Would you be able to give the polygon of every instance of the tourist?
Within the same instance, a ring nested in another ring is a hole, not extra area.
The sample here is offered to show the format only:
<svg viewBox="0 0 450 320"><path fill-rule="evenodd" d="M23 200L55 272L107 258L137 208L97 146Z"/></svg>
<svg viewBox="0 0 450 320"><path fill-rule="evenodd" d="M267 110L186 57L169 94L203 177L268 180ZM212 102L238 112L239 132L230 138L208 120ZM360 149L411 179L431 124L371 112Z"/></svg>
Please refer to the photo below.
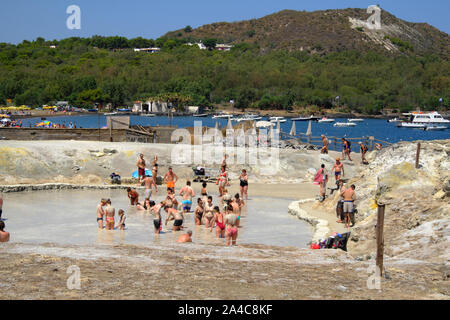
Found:
<svg viewBox="0 0 450 320"><path fill-rule="evenodd" d="M344 212L343 214L344 198L342 194L345 192L344 180L338 180L339 199L337 203L336 210L336 214L338 219L336 222L340 223L344 223Z"/></svg>
<svg viewBox="0 0 450 320"><path fill-rule="evenodd" d="M106 220L105 226L106 230L113 230L114 228L115 208L113 207L110 199L109 198L106 202L106 206L104 210L105 214Z"/></svg>
<svg viewBox="0 0 450 320"><path fill-rule="evenodd" d="M167 216L165 223L166 226L168 222L172 220L174 220L173 226L172 229L174 231L180 231L183 227L183 217L182 212L179 211L166 205L164 208L164 209L168 215Z"/></svg>
<svg viewBox="0 0 450 320"><path fill-rule="evenodd" d="M157 193L157 178L158 166L158 162L157 164L158 158L156 154L154 157L152 171L152 177L155 188L155 192Z"/></svg>
<svg viewBox="0 0 450 320"><path fill-rule="evenodd" d="M155 189L156 189L156 185L154 182L153 178L148 175L145 175L145 177L143 180L143 181L145 188L145 199L150 199L152 192L152 186L155 185Z"/></svg>
<svg viewBox="0 0 450 320"><path fill-rule="evenodd" d="M136 190L129 187L127 188L128 198L130 199L130 203L131 205L135 205L138 204L139 195L137 191Z"/></svg>
<svg viewBox="0 0 450 320"><path fill-rule="evenodd" d="M214 218L213 222L215 222L216 226L216 238L225 238L225 229L224 216L222 212L220 212L220 208L217 206L215 206L213 210L214 214ZM211 226L211 230L209 231L212 231L212 226L214 223Z"/></svg>
<svg viewBox="0 0 450 320"><path fill-rule="evenodd" d="M163 201L156 205L155 204L152 208L152 211L154 215L153 221L154 225L154 230L155 234L160 234L162 227L161 220L162 222L161 213L161 209L164 208L165 204L165 202Z"/></svg>
<svg viewBox="0 0 450 320"><path fill-rule="evenodd" d="M328 154L329 143L327 138L323 133L321 136L323 144L323 147L321 149L321 153L324 154Z"/></svg>
<svg viewBox="0 0 450 320"><path fill-rule="evenodd" d="M344 214L345 227L349 229L350 225L352 219L351 215L353 214L353 210L354 206L353 204L356 199L355 189L355 185L351 185L351 187L343 191L340 195L343 196L344 200L343 210Z"/></svg>
<svg viewBox="0 0 450 320"><path fill-rule="evenodd" d="M2 213L3 201L3 197L1 193L0 194L0 221L2 218Z"/></svg>
<svg viewBox="0 0 450 320"><path fill-rule="evenodd" d="M175 196L175 193L173 189L171 188L167 188L167 192L168 194L166 198L166 203L170 206L176 209L178 209L179 202L178 201Z"/></svg>
<svg viewBox="0 0 450 320"><path fill-rule="evenodd" d="M234 201L239 205L240 211L243 209L241 208L245 206L245 202L240 198L239 193L236 193L234 199Z"/></svg>
<svg viewBox="0 0 450 320"><path fill-rule="evenodd" d="M150 199L145 199L143 204L139 203L136 204L137 209L141 211L149 211L154 205L154 201L148 200ZM152 204L153 202L153 206Z"/></svg>
<svg viewBox="0 0 450 320"><path fill-rule="evenodd" d="M5 223L2 221L0 221L0 242L8 242L10 239L10 233L4 230L5 227Z"/></svg>
<svg viewBox="0 0 450 320"><path fill-rule="evenodd" d="M146 163L144 157L143 153L139 154L139 158L136 165L137 165L138 169L138 183L141 183L145 175Z"/></svg>
<svg viewBox="0 0 450 320"><path fill-rule="evenodd" d="M366 164L368 163L366 159L365 160L365 156L368 150L368 146L362 143L363 142L358 142L358 143L360 147L361 154L361 158L362 164Z"/></svg>
<svg viewBox="0 0 450 320"><path fill-rule="evenodd" d="M174 173L172 167L169 167L168 172L165 174L164 179L165 184L166 182L167 188L172 188L175 192L175 184L178 180L178 176Z"/></svg>
<svg viewBox="0 0 450 320"><path fill-rule="evenodd" d="M347 155L350 161L352 161L351 156L350 158L351 148L351 142L347 140L344 138L342 138L343 148L342 155L342 159L345 160L345 155Z"/></svg>
<svg viewBox="0 0 450 320"><path fill-rule="evenodd" d="M196 225L200 225L202 224L202 220L205 209L203 205L203 202L201 198L198 198L197 201L197 206L194 212L195 224Z"/></svg>
<svg viewBox="0 0 450 320"><path fill-rule="evenodd" d="M326 171L325 166L324 164L321 164L321 167L316 174L314 180L314 184L321 186L320 187L320 202L324 201L324 200L326 196L326 185L328 181L328 175Z"/></svg>
<svg viewBox="0 0 450 320"><path fill-rule="evenodd" d="M246 169L242 169L242 171L240 177L239 176L240 182L240 194L242 199L243 199L245 195L245 200L248 201L248 175L246 171Z"/></svg>
<svg viewBox="0 0 450 320"><path fill-rule="evenodd" d="M226 213L224 220L226 227L225 231L226 243L227 247L230 243L231 241L232 245L236 245L236 241L238 233L237 222L237 215L233 212L233 208L231 206L227 205L226 205L224 209Z"/></svg>
<svg viewBox="0 0 450 320"><path fill-rule="evenodd" d="M98 227L99 229L103 229L103 217L105 213L103 209L104 206L106 206L106 199L101 199L101 202L98 204L97 209L97 219Z"/></svg>
<svg viewBox="0 0 450 320"><path fill-rule="evenodd" d="M121 184L121 178L119 174L120 173L114 172L110 175L111 179L111 183L114 184Z"/></svg>
<svg viewBox="0 0 450 320"><path fill-rule="evenodd" d="M202 186L201 192L200 192L203 198L204 199L202 199L205 203L208 195L208 193L206 187L207 189L207 184L208 183L204 182L203 181Z"/></svg>
<svg viewBox="0 0 450 320"><path fill-rule="evenodd" d="M237 201L236 202L236 198L233 198L229 201L228 201L227 205L232 207L234 215L235 213L237 217L236 226L239 227L240 222L241 208ZM239 199L239 194L238 197Z"/></svg>
<svg viewBox="0 0 450 320"><path fill-rule="evenodd" d="M180 235L180 236L177 241L179 243L193 242L192 241L192 232L193 231L189 230L184 234Z"/></svg>
<svg viewBox="0 0 450 320"><path fill-rule="evenodd" d="M181 195L183 199L182 201L183 209L185 213L190 211L192 204L192 198L195 197L195 191L192 189L190 180L189 182L188 180L186 183L186 186L182 187L179 192L179 195Z"/></svg>
<svg viewBox="0 0 450 320"><path fill-rule="evenodd" d="M124 210L120 209L119 209L118 213L119 219L119 221L116 227L114 228L117 229L124 230L125 226L125 222L126 216L125 218Z"/></svg>
<svg viewBox="0 0 450 320"><path fill-rule="evenodd" d="M204 214L203 218L204 217L205 228L210 228L211 230L211 232L214 225L213 217L214 219L214 206L212 202L213 199L212 196L208 196L207 201L207 202L205 205Z"/></svg>
<svg viewBox="0 0 450 320"><path fill-rule="evenodd" d="M216 183L219 187L219 196L223 196L225 188L228 184L228 177L226 169L226 164L225 166L221 166L221 172L217 180L217 183Z"/></svg>
<svg viewBox="0 0 450 320"><path fill-rule="evenodd" d="M226 160L228 157L227 153L226 155L225 153L223 160L222 158L221 167L225 167L226 170L227 166Z"/></svg>
<svg viewBox="0 0 450 320"><path fill-rule="evenodd" d="M340 162L340 157L336 158L336 161L330 173L331 174L332 174L334 170L335 178L336 183L341 179L341 175L344 176L344 168L343 163Z"/></svg>

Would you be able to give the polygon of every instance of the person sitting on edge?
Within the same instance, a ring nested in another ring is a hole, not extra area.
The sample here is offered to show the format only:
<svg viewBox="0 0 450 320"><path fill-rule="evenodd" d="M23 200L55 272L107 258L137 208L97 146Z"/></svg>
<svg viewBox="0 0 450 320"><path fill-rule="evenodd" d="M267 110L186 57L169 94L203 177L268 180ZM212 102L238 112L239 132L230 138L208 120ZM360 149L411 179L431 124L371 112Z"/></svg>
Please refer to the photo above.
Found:
<svg viewBox="0 0 450 320"><path fill-rule="evenodd" d="M358 142L358 143L360 147L361 154L361 158L362 164L366 164L368 163L366 159L365 160L365 156L368 150L368 146L362 143L363 142Z"/></svg>
<svg viewBox="0 0 450 320"><path fill-rule="evenodd" d="M328 150L329 144L328 140L324 134L321 135L321 136L323 144L323 147L321 149L321 153L324 154L328 154Z"/></svg>
<svg viewBox="0 0 450 320"><path fill-rule="evenodd" d="M189 230L184 234L183 234L178 238L177 242L180 243L192 242L192 232L193 231Z"/></svg>
<svg viewBox="0 0 450 320"><path fill-rule="evenodd" d="M4 231L5 225L6 224L2 221L0 221L0 242L8 242L10 239L10 233L6 231Z"/></svg>

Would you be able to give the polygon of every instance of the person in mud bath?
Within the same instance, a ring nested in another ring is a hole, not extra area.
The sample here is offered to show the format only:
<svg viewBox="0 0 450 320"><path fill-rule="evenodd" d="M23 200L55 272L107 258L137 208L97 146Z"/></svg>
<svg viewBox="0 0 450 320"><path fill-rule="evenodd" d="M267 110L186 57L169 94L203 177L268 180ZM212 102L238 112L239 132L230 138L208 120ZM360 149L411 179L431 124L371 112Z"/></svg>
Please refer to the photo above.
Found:
<svg viewBox="0 0 450 320"><path fill-rule="evenodd" d="M245 200L248 201L248 175L246 169L242 169L242 171L240 177L239 176L240 182L240 195L242 199L243 199L245 195Z"/></svg>
<svg viewBox="0 0 450 320"><path fill-rule="evenodd" d="M125 228L125 221L126 217L124 213L124 210L120 209L119 208L118 215L119 217L119 221L116 227L114 228L117 229L124 230Z"/></svg>
<svg viewBox="0 0 450 320"><path fill-rule="evenodd" d="M214 215L214 211L213 213L214 207L212 200L213 200L212 196L208 196L204 211L203 218L205 225L205 229L210 228L210 232L211 232L214 225L214 219L213 221Z"/></svg>
<svg viewBox="0 0 450 320"><path fill-rule="evenodd" d="M147 174L143 180L143 181L145 188L145 199L150 199L152 192L152 186L155 186L155 191L156 189L156 185L153 178L148 175Z"/></svg>
<svg viewBox="0 0 450 320"><path fill-rule="evenodd" d="M164 207L165 206L165 202L163 201L158 204L155 204L152 208L152 212L154 216L153 218L154 230L155 234L160 234L162 227L161 221L162 221L161 215L161 211Z"/></svg>
<svg viewBox="0 0 450 320"><path fill-rule="evenodd" d="M221 238L225 238L225 230L224 215L221 211L220 213L220 208L217 206L215 206L213 210L214 214L213 222L212 222L210 231L212 231L212 228L214 224L214 221L216 224L216 237L217 239Z"/></svg>
<svg viewBox="0 0 450 320"><path fill-rule="evenodd" d="M204 212L205 210L203 202L201 198L198 198L197 201L197 206L194 212L195 224L196 225L201 225L202 223Z"/></svg>
<svg viewBox="0 0 450 320"><path fill-rule="evenodd" d="M224 211L228 214L226 214L224 220L226 227L225 232L226 242L226 246L229 246L231 242L233 244L231 245L236 245L236 240L238 235L237 220L237 215L233 212L233 208L231 206L227 205L224 207Z"/></svg>
<svg viewBox="0 0 450 320"><path fill-rule="evenodd" d="M180 236L177 241L179 243L193 242L192 241L192 232L193 231L189 230L184 234L180 235Z"/></svg>
<svg viewBox="0 0 450 320"><path fill-rule="evenodd" d="M10 233L4 230L5 228L5 223L2 221L0 221L0 242L8 242L10 239Z"/></svg>
<svg viewBox="0 0 450 320"><path fill-rule="evenodd" d="M106 202L106 206L104 210L106 218L106 221L105 226L106 230L113 230L115 221L114 219L115 217L115 208L111 205L111 201L109 198Z"/></svg>
<svg viewBox="0 0 450 320"><path fill-rule="evenodd" d="M136 164L138 168L138 182L141 183L145 175L145 171L146 163L144 157L143 153L139 154L139 158Z"/></svg>
<svg viewBox="0 0 450 320"><path fill-rule="evenodd" d="M181 212L177 210L166 205L164 208L164 209L168 215L167 216L165 223L166 226L168 222L172 220L174 220L173 226L172 229L174 231L180 231L183 227L183 216Z"/></svg>
<svg viewBox="0 0 450 320"><path fill-rule="evenodd" d="M178 180L178 176L174 173L172 167L169 167L168 172L165 174L164 179L165 184L166 182L167 188L172 188L175 192L175 184Z"/></svg>
<svg viewBox="0 0 450 320"><path fill-rule="evenodd" d="M137 191L136 190L129 187L127 188L128 198L130 199L130 203L131 205L135 205L138 204L139 195Z"/></svg>
<svg viewBox="0 0 450 320"><path fill-rule="evenodd" d="M156 154L153 161L152 173L152 177L154 186L155 186L155 190L156 194L158 192L157 187L157 180L158 166L158 162L157 164L158 158Z"/></svg>
<svg viewBox="0 0 450 320"><path fill-rule="evenodd" d="M190 181L187 181L185 186L179 191L179 195L181 195L183 199L182 201L183 209L184 212L190 212L190 211L192 204L192 198L195 197L195 191L192 189Z"/></svg>
<svg viewBox="0 0 450 320"><path fill-rule="evenodd" d="M103 229L103 218L105 214L103 207L106 206L106 199L101 199L101 200L97 207L97 219L98 227L99 229Z"/></svg>

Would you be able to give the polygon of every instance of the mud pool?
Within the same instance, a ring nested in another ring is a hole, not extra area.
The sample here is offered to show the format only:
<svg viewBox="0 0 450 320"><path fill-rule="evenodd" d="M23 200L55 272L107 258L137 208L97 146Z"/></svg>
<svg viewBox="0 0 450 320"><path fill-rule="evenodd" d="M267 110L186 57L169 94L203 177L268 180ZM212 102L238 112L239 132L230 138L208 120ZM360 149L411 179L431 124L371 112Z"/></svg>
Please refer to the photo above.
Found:
<svg viewBox="0 0 450 320"><path fill-rule="evenodd" d="M134 206L130 206L126 190L56 190L54 191L35 191L4 194L3 217L8 230L11 234L11 242L18 242L38 244L43 243L52 243L81 245L92 244L134 244L138 245L174 243L181 233L171 231L172 221L164 227L160 235L154 235L153 216L145 211L138 211ZM306 247L312 236L312 226L288 214L287 210L289 203L294 199L285 199L261 197L251 197L241 215L241 225L239 229L238 244L260 244L282 246ZM126 214L126 229L122 231L118 230L109 231L98 229L96 221L96 207L101 198L110 198L116 210L116 221L118 209L123 209ZM194 226L194 213L187 213L185 217L184 227L193 230L193 242L202 244L220 242L225 240L215 238L215 228L211 233L202 226ZM162 201L166 191L161 190L159 194L152 196L152 200ZM217 205L217 194L213 194L213 203ZM143 189L138 190L143 200ZM165 220L165 212L162 211L163 223Z"/></svg>

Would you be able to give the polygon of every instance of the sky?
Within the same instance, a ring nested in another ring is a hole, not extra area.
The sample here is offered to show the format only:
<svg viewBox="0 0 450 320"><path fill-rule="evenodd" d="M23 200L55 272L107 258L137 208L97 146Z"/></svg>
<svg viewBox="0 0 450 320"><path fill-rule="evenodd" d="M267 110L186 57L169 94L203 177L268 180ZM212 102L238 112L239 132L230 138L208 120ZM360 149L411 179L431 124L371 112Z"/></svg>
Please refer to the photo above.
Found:
<svg viewBox="0 0 450 320"><path fill-rule="evenodd" d="M81 37L89 37L93 35L111 36L116 35L132 38L140 36L155 39L163 35L167 32L179 29L189 25L195 28L205 24L216 22L230 22L257 18L286 9L312 11L330 9L359 8L366 8L370 5L378 4L385 10L404 20L412 22L426 22L443 31L450 33L450 20L447 16L450 12L450 0L391 0L387 1L379 0L374 1L338 0L186 0L38 0L0 0L0 42L19 43L25 40L34 40L38 37L42 37L48 40L59 39L76 36ZM66 23L70 15L65 11L69 5L76 5L80 7L81 13L81 29L68 29Z"/></svg>

